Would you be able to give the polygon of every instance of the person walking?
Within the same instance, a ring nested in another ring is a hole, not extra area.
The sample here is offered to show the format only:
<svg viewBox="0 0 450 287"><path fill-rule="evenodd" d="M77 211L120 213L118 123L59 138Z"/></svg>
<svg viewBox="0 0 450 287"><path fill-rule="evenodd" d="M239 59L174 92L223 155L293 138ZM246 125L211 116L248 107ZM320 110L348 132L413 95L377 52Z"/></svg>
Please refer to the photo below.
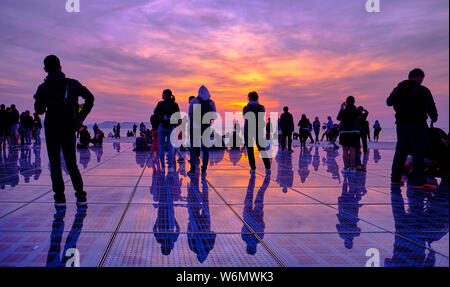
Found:
<svg viewBox="0 0 450 287"><path fill-rule="evenodd" d="M315 119L312 125L313 126L313 130L315 135L315 143L318 144L319 142L319 136L321 124L318 117L315 117Z"/></svg>
<svg viewBox="0 0 450 287"><path fill-rule="evenodd" d="M162 98L163 100L158 103L154 110L154 114L158 122L159 155L160 157L161 169L165 170L165 156L166 144L167 142L168 162L168 171L171 172L175 171L174 162L174 152L172 144L170 138L171 133L174 127L174 125L170 123L170 119L173 114L180 111L178 104L175 101L171 89L165 89L162 94Z"/></svg>
<svg viewBox="0 0 450 287"><path fill-rule="evenodd" d="M434 124L438 119L438 114L433 97L429 89L422 85L425 74L421 69L416 68L409 72L408 79L401 82L393 90L387 99L386 104L394 108L396 121L397 142L392 166L391 181L392 185L403 185L402 176L406 159L410 151L413 157L413 167L412 180L415 186L422 189L437 189L436 185L427 183L424 173L424 159L429 139L429 129L427 123L428 116Z"/></svg>
<svg viewBox="0 0 450 287"><path fill-rule="evenodd" d="M245 119L244 128L244 137L245 145L247 148L248 157L250 168L251 168L250 173L254 175L256 168L254 152L254 148L255 144L259 151L265 167L266 174L270 174L271 170L271 164L267 153L266 153L265 149L260 142L260 138L264 138L266 130L265 127L265 122L262 124L259 123L258 113L265 113L265 107L258 102L259 97L257 93L253 91L248 94L248 103L243 109L243 116L247 115ZM255 117L255 122L249 125L248 119L249 115L251 118ZM253 115L247 114L252 113Z"/></svg>
<svg viewBox="0 0 450 287"><path fill-rule="evenodd" d="M382 129L380 124L378 120L376 120L374 126L373 124L374 133L373 140L376 142L378 142L379 138L379 133L380 135L381 129Z"/></svg>
<svg viewBox="0 0 450 287"><path fill-rule="evenodd" d="M305 114L302 114L300 121L298 123L299 130L300 146L302 148L306 148L306 142L310 134L309 128L311 124L309 120L306 116Z"/></svg>
<svg viewBox="0 0 450 287"><path fill-rule="evenodd" d="M291 113L289 113L288 108L286 105L283 109L284 113L280 116L279 125L280 130L281 128L281 145L282 151L284 151L286 147L286 139L288 142L288 150L289 152L293 152L292 147L291 149L292 143L292 134L294 130L294 124L293 117Z"/></svg>
<svg viewBox="0 0 450 287"><path fill-rule="evenodd" d="M343 156L344 170L345 172L349 171L354 172L355 170L355 161L356 151L360 146L360 134L358 126L359 121L360 117L360 113L355 106L355 100L353 96L349 96L346 100L341 106L337 119L341 122L340 129L339 143L343 146Z"/></svg>
<svg viewBox="0 0 450 287"><path fill-rule="evenodd" d="M209 160L209 148L204 145L204 140L210 140L210 135L207 135L207 139L203 138L204 131L210 127L211 123L207 124L203 123L203 116L209 112L216 112L215 104L207 88L202 85L198 91L198 96L190 101L188 114L190 119L190 168L189 175L196 175L196 167L201 150L203 154L201 172L202 176L206 176L206 172ZM200 117L199 119L195 113L200 108ZM195 137L198 133L201 137Z"/></svg>
<svg viewBox="0 0 450 287"><path fill-rule="evenodd" d="M54 193L55 205L60 206L65 206L66 202L64 191L64 181L62 175L60 154L62 150L67 169L70 175L73 186L74 187L78 205L86 205L87 202L86 193L83 189L83 181L76 162L76 137L75 132L79 130L83 126L83 122L93 107L94 101L94 97L89 90L76 80L64 77L66 76L61 70L61 66L59 58L54 55L49 55L44 60L44 69L48 74L43 83L38 88L34 96L35 102L34 107L37 114L46 114L44 124L48 156L50 165L52 185ZM78 97L84 98L84 104L79 112Z"/></svg>

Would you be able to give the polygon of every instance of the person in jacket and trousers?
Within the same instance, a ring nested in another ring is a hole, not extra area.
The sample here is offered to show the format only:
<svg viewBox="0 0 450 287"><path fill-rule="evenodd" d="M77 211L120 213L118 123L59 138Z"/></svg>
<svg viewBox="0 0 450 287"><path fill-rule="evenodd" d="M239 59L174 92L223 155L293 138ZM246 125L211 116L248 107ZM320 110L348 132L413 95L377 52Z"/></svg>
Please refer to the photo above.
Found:
<svg viewBox="0 0 450 287"><path fill-rule="evenodd" d="M158 102L158 103L154 110L154 114L159 124L158 128L159 150L161 169L165 170L165 147L167 141L168 163L168 171L171 172L175 171L174 162L174 150L170 138L170 136L174 128L174 125L170 123L171 116L175 113L180 111L179 107L175 100L171 90L167 89L162 92L162 101Z"/></svg>
<svg viewBox="0 0 450 287"><path fill-rule="evenodd" d="M294 123L292 114L288 112L288 108L286 105L283 109L284 113L280 116L279 127L281 130L281 145L282 151L284 151L286 147L286 139L288 142L288 151L293 152L293 151L291 147L292 143L292 134L294 130Z"/></svg>
<svg viewBox="0 0 450 287"><path fill-rule="evenodd" d="M190 100L189 105L189 109L188 113L190 121L190 169L189 174L190 176L195 175L196 171L196 166L199 159L200 153L200 148L203 154L201 172L202 176L206 176L206 172L209 161L209 148L204 145L204 141L210 138L205 139L203 136L204 131L212 125L210 124L206 124L202 122L203 117L206 113L211 112L215 113L216 111L215 103L211 98L211 96L207 88L203 84L198 91L198 96ZM196 118L194 115L194 110L195 104L199 106L201 114L200 122L196 122ZM201 135L200 142L196 142L197 139L194 139L194 135L198 133L193 131L196 128L200 135Z"/></svg>
<svg viewBox="0 0 450 287"><path fill-rule="evenodd" d="M82 206L87 204L86 193L83 189L83 181L76 162L76 137L75 133L81 129L83 122L92 109L94 102L94 97L89 90L76 80L67 78L61 70L60 60L54 55L49 55L44 60L44 69L48 74L43 83L38 88L34 96L35 102L34 107L37 114L46 114L44 122L45 130L45 136L51 173L51 177L54 196L56 206L65 206L66 202L64 191L64 181L62 175L60 154L63 153L67 169L71 178L77 200L77 204ZM84 98L84 103L80 111L78 101L79 97Z"/></svg>
<svg viewBox="0 0 450 287"><path fill-rule="evenodd" d="M387 99L387 105L393 107L395 111L397 138L396 148L392 166L391 181L392 185L403 185L402 174L403 174L406 158L410 152L413 157L413 169L412 178L416 187L426 189L437 189L436 185L427 183L424 174L424 159L429 139L429 129L427 123L428 116L433 124L437 121L438 115L433 97L429 89L421 84L425 76L424 72L417 68L409 72L408 80L402 81L391 93Z"/></svg>
<svg viewBox="0 0 450 287"><path fill-rule="evenodd" d="M254 127L253 124L249 126L248 119L245 119L244 128L244 137L245 145L247 148L249 164L251 169L251 174L255 174L256 166L255 162L254 149L255 143L261 155L266 171L266 174L270 174L271 168L271 164L270 160L265 152L265 148L259 141L260 138L265 138L265 122L262 124L259 123L258 113L265 113L265 107L258 102L259 97L256 92L250 92L248 95L248 103L243 109L243 115L249 116L248 113L253 113L255 118ZM256 130L254 131L248 130L252 128Z"/></svg>

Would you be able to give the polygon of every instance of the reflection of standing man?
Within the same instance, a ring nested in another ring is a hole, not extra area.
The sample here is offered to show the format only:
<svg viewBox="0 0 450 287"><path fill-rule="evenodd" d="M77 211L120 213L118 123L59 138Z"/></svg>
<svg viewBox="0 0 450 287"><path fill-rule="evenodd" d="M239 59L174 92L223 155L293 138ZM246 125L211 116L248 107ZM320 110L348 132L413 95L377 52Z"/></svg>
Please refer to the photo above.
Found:
<svg viewBox="0 0 450 287"><path fill-rule="evenodd" d="M246 196L244 202L244 206L243 219L253 231L257 234L260 239L264 238L265 223L264 222L264 194L269 185L270 181L270 175L265 175L264 181L262 185L259 189L254 200L253 197L253 193L255 186L255 175L251 174L248 187ZM257 250L257 245L259 241L253 234L245 224L242 228L241 235L242 239L246 242L247 246L247 253L251 255L256 254Z"/></svg>

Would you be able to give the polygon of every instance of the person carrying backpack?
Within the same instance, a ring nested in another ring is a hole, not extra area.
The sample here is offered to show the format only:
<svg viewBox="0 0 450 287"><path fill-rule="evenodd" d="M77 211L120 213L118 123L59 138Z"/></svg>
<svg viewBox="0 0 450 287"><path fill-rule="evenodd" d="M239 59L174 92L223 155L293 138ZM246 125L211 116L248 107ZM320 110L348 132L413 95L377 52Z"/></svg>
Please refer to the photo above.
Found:
<svg viewBox="0 0 450 287"><path fill-rule="evenodd" d="M44 124L48 156L50 165L52 185L54 193L55 206L65 206L66 202L64 191L64 181L62 175L60 154L62 149L67 169L70 175L73 186L74 187L78 205L85 205L87 201L86 197L86 193L83 189L83 181L76 162L76 137L75 132L80 130L84 121L94 105L94 97L89 90L76 80L67 78L61 70L61 66L59 58L54 55L49 55L44 60L44 69L48 74L43 83L38 88L34 97L35 100L34 107L37 114L46 114ZM81 110L79 110L78 97L84 98L84 104Z"/></svg>
<svg viewBox="0 0 450 287"><path fill-rule="evenodd" d="M202 85L199 89L198 96L190 101L189 109L190 129L190 168L189 175L195 175L196 171L197 160L197 156L200 152L200 148L203 153L202 165L201 170L202 175L205 176L209 160L209 148L204 145L204 140L207 140L202 138L204 131L212 125L210 123L206 124L202 123L203 116L209 112L216 112L215 102L212 100L209 92L207 88ZM200 122L197 122L196 118L194 114L194 109L197 109L200 108L201 114ZM195 134L201 134L200 141L199 143L197 138L193 139Z"/></svg>
<svg viewBox="0 0 450 287"><path fill-rule="evenodd" d="M180 111L179 107L175 100L171 90L169 89L163 90L162 97L163 100L159 102L154 110L154 114L159 124L158 129L159 149L159 153L161 165L161 169L165 170L165 153L166 139L167 141L168 163L168 168L169 172L174 171L174 152L172 144L170 140L170 136L174 128L174 125L170 123L170 119L173 114Z"/></svg>
<svg viewBox="0 0 450 287"><path fill-rule="evenodd" d="M391 93L387 99L387 106L392 106L395 111L397 138L396 148L392 166L391 181L391 185L403 185L402 175L404 171L405 163L410 150L413 157L413 172L414 186L423 189L437 189L436 185L427 183L424 173L424 160L427 146L429 142L429 129L427 123L428 116L433 124L437 121L438 115L433 97L429 89L421 85L425 75L422 70L416 68L409 73L408 79L401 82Z"/></svg>

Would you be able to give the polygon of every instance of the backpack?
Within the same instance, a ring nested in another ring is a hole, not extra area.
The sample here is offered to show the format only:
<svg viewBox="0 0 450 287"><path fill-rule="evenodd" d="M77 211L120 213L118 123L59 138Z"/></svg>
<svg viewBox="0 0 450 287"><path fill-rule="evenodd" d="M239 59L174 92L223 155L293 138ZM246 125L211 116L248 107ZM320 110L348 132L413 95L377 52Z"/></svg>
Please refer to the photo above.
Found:
<svg viewBox="0 0 450 287"><path fill-rule="evenodd" d="M201 119L203 120L204 115L209 112L213 111L211 107L211 99L205 100L203 100L199 97L196 98L199 100L201 107ZM203 131L211 125L209 124L203 124L202 122L201 128L202 126L202 131Z"/></svg>
<svg viewBox="0 0 450 287"><path fill-rule="evenodd" d="M430 129L430 158L437 161L440 165L440 169L448 171L448 167L449 145L449 138L447 134L440 128L436 128L432 126Z"/></svg>

